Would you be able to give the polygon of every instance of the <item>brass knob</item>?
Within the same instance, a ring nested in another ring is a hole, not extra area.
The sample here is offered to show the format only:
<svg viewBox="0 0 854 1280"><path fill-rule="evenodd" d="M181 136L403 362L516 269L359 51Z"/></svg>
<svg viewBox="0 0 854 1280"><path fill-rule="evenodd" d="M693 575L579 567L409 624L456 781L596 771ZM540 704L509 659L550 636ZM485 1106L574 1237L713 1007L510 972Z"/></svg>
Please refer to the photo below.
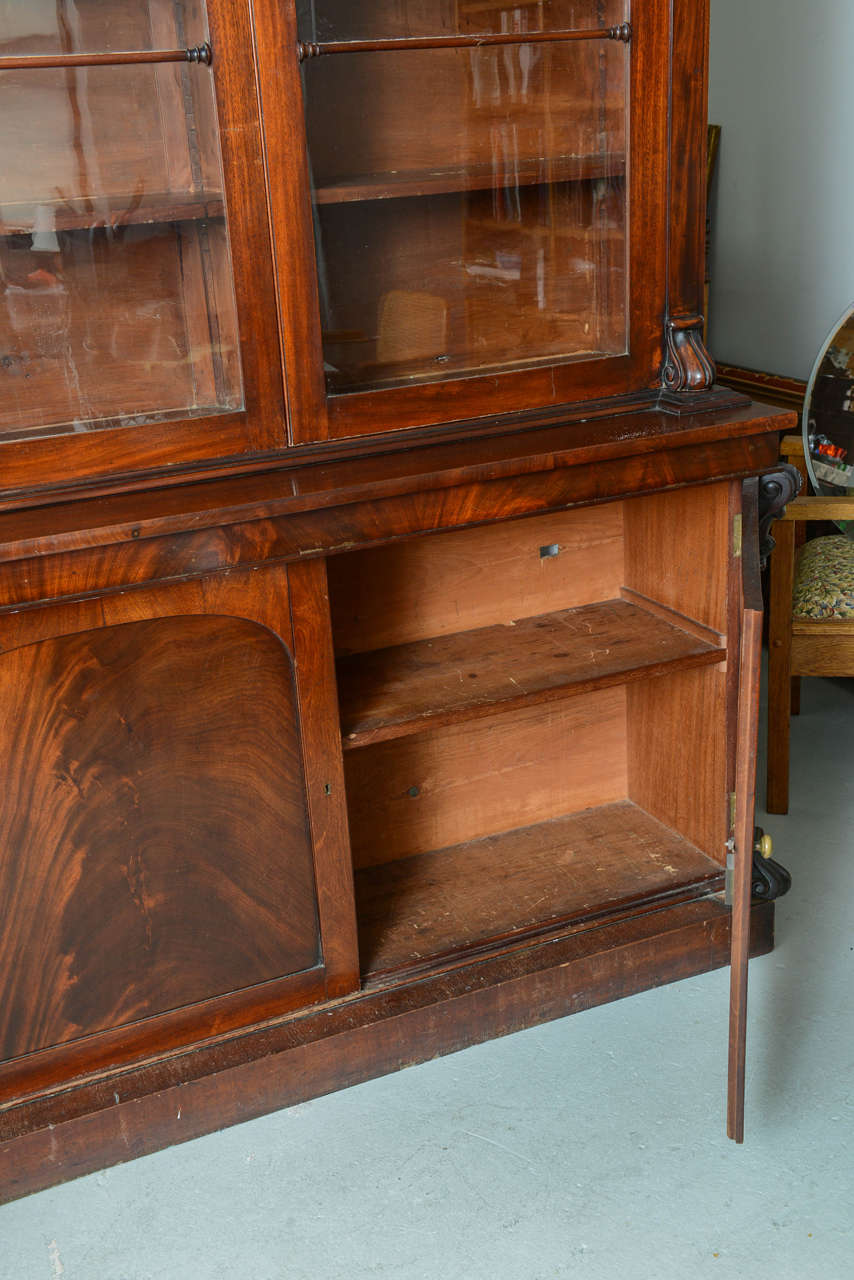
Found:
<svg viewBox="0 0 854 1280"><path fill-rule="evenodd" d="M773 846L772 837L767 834L763 834L757 843L757 850L763 859L770 859L773 852Z"/></svg>

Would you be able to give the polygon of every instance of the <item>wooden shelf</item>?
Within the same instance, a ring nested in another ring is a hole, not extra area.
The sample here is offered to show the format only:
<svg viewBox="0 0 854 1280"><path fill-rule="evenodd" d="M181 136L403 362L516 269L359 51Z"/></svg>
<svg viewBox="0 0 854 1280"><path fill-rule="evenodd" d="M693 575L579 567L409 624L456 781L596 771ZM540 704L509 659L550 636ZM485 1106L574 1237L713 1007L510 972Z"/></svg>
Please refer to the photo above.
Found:
<svg viewBox="0 0 854 1280"><path fill-rule="evenodd" d="M0 235L25 234L39 231L91 229L97 227L138 225L222 218L225 212L222 194L217 192L182 193L178 191L140 195L128 194L88 199L53 200L7 204L0 204Z"/></svg>
<svg viewBox="0 0 854 1280"><path fill-rule="evenodd" d="M625 154L597 155L524 159L512 167L504 169L492 162L446 169L412 170L365 175L322 185L315 189L314 200L317 205L442 194L537 185L552 185L563 182L580 181L602 178L623 178L626 170Z"/></svg>
<svg viewBox="0 0 854 1280"><path fill-rule="evenodd" d="M722 890L724 875L722 867L634 804L624 801L444 849L357 871L356 886L362 974L373 979L403 969L409 970L519 940L526 935L585 928L602 919L629 911L646 910L666 901L700 896Z"/></svg>
<svg viewBox="0 0 854 1280"><path fill-rule="evenodd" d="M459 721L489 715L516 706L545 702L678 669L720 662L724 655L717 634L650 603L649 607L620 598L489 627L438 637L338 659L338 676L344 749L361 747Z"/></svg>

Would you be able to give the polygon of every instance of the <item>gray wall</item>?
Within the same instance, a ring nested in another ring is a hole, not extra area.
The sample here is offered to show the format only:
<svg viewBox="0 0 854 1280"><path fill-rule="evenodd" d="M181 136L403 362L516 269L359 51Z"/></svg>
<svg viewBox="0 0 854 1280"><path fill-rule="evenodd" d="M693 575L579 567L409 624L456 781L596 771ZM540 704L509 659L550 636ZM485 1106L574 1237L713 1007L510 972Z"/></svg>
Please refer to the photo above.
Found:
<svg viewBox="0 0 854 1280"><path fill-rule="evenodd" d="M854 296L854 0L711 0L710 121L723 125L713 226L709 345L716 360L806 379L824 336Z"/></svg>

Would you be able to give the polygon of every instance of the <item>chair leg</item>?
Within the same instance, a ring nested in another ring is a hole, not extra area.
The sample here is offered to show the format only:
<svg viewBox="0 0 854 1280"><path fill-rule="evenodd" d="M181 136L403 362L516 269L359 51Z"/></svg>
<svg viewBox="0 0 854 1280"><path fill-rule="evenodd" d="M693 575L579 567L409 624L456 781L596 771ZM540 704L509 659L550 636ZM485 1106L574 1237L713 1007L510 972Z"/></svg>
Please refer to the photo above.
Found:
<svg viewBox="0 0 854 1280"><path fill-rule="evenodd" d="M791 679L791 704L790 709L792 717L800 714L801 690L801 676L793 676Z"/></svg>
<svg viewBox="0 0 854 1280"><path fill-rule="evenodd" d="M791 690L788 657L782 644L775 648L772 641L769 652L767 763L767 780L766 809L770 814L787 814L789 805L790 707Z"/></svg>

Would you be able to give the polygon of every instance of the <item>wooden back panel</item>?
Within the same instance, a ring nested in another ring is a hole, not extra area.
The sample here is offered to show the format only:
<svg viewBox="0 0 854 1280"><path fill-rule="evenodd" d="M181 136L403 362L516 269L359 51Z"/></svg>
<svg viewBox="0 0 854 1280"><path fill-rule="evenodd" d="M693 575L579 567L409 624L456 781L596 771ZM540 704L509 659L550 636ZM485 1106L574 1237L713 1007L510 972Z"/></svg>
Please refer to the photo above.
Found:
<svg viewBox="0 0 854 1280"><path fill-rule="evenodd" d="M622 504L615 503L427 537L329 560L329 579L336 653L343 655L501 623L618 596L623 580ZM558 547L558 554L542 556L541 549Z"/></svg>
<svg viewBox="0 0 854 1280"><path fill-rule="evenodd" d="M485 720L460 724L345 754L351 839L356 868L373 865L545 821L626 797L625 734L625 689L616 687L569 700L566 704L530 707Z"/></svg>

